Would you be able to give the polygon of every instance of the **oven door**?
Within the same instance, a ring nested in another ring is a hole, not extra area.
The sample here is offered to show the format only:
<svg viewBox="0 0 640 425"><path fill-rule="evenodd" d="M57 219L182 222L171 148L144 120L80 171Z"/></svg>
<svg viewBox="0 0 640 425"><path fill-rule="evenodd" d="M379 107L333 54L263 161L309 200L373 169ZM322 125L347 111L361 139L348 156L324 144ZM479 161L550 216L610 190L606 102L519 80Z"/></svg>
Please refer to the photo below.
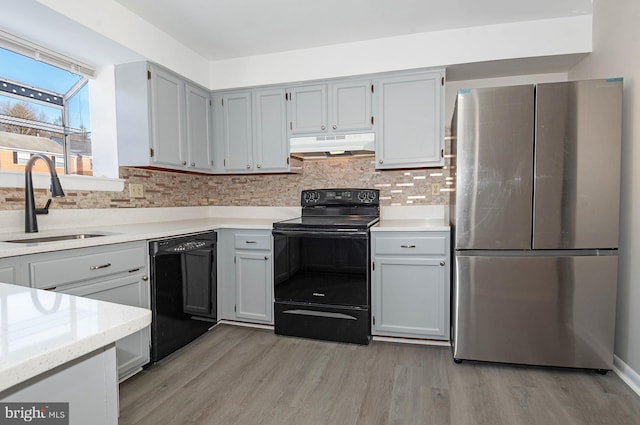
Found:
<svg viewBox="0 0 640 425"><path fill-rule="evenodd" d="M276 301L368 308L369 302L369 265L370 258L369 235L368 230L285 230L275 229L273 233L274 241L274 293Z"/></svg>

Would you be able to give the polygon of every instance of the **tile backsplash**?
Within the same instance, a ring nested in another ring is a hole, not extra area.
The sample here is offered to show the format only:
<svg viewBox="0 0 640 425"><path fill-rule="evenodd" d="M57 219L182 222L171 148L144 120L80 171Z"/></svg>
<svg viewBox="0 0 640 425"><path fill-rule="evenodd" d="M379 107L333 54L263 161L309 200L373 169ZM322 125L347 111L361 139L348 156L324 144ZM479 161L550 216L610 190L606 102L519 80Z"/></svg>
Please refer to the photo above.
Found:
<svg viewBox="0 0 640 425"><path fill-rule="evenodd" d="M51 208L117 208L203 206L299 206L300 191L304 189L325 188L343 188L348 187L380 189L381 205L446 205L450 194L446 191L448 172L447 168L431 168L376 171L373 157L361 158L337 158L318 160L304 160L301 174L219 175L204 175L128 167L120 167L120 177L125 180L124 192L66 191L66 197L57 199L52 202ZM24 208L24 189L0 188L0 210L14 210ZM139 184L143 186L144 198L131 198L129 194L129 184ZM40 188L36 193L36 204L44 204L49 192ZM432 184L439 185L440 193L432 192Z"/></svg>

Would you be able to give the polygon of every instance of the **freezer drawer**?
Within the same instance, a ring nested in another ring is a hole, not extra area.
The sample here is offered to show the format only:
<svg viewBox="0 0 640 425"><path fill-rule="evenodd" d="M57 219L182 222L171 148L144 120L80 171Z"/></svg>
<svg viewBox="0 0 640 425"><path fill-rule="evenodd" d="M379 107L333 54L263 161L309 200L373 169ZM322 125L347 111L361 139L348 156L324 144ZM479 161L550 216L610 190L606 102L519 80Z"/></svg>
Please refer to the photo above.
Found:
<svg viewBox="0 0 640 425"><path fill-rule="evenodd" d="M617 276L617 255L601 256L476 256L458 255L455 259L453 346L455 359L463 359L537 365L603 369L612 369L613 353Z"/></svg>

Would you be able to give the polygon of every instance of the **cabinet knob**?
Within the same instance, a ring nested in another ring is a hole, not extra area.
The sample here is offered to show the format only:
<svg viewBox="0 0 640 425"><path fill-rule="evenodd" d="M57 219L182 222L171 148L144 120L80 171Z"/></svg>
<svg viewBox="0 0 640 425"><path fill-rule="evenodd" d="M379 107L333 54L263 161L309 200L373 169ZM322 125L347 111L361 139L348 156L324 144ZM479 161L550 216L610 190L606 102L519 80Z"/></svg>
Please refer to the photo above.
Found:
<svg viewBox="0 0 640 425"><path fill-rule="evenodd" d="M268 260L270 258L268 256L264 256L264 260Z"/></svg>
<svg viewBox="0 0 640 425"><path fill-rule="evenodd" d="M261 168L261 164L257 164L257 168Z"/></svg>
<svg viewBox="0 0 640 425"><path fill-rule="evenodd" d="M383 162L382 158L380 161L379 159L379 164L382 164Z"/></svg>
<svg viewBox="0 0 640 425"><path fill-rule="evenodd" d="M195 165L195 162L191 162L191 166L194 167L195 167L196 163Z"/></svg>
<svg viewBox="0 0 640 425"><path fill-rule="evenodd" d="M182 161L182 164L183 166L187 164L187 162L186 161Z"/></svg>
<svg viewBox="0 0 640 425"><path fill-rule="evenodd" d="M443 260L444 261L440 261L440 265L442 266L445 266L446 262Z"/></svg>
<svg viewBox="0 0 640 425"><path fill-rule="evenodd" d="M247 164L246 168L249 169L251 168L251 165L249 164Z"/></svg>
<svg viewBox="0 0 640 425"><path fill-rule="evenodd" d="M333 125L333 127L332 127L334 130L337 129L337 125Z"/></svg>
<svg viewBox="0 0 640 425"><path fill-rule="evenodd" d="M148 275L144 275L143 277L142 275L142 280L144 281L148 281L149 279Z"/></svg>
<svg viewBox="0 0 640 425"><path fill-rule="evenodd" d="M323 124L321 127L321 130L325 130L326 128L325 124L324 126Z"/></svg>

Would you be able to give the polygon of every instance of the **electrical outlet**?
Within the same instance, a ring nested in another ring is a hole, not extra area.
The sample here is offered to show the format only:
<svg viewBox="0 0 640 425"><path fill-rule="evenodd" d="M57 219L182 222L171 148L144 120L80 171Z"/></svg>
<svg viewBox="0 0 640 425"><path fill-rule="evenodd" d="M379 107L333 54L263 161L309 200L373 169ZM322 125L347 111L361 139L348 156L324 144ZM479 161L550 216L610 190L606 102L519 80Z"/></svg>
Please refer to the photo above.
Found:
<svg viewBox="0 0 640 425"><path fill-rule="evenodd" d="M129 184L129 189L130 197L133 198L143 198L144 196L144 192L143 185L141 184Z"/></svg>
<svg viewBox="0 0 640 425"><path fill-rule="evenodd" d="M433 196L437 196L440 195L440 184L438 183L432 183L431 186L431 193Z"/></svg>

